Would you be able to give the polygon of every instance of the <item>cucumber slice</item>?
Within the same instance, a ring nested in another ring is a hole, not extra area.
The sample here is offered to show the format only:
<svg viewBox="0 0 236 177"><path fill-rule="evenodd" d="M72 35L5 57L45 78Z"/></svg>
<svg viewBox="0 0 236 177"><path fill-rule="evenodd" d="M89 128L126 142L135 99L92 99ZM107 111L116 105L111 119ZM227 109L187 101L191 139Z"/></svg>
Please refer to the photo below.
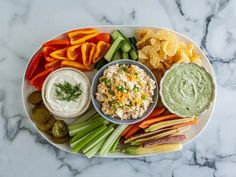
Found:
<svg viewBox="0 0 236 177"><path fill-rule="evenodd" d="M108 63L108 61L107 60L103 58L104 59L99 60L95 65L95 68L98 70L102 68L102 67Z"/></svg>
<svg viewBox="0 0 236 177"><path fill-rule="evenodd" d="M129 52L131 50L131 46L129 41L124 34L123 34L118 30L114 31L111 35L111 36L113 39L114 40L119 37L122 37L120 38L124 39L124 41L121 46L120 46L122 51L125 52Z"/></svg>
<svg viewBox="0 0 236 177"><path fill-rule="evenodd" d="M124 39L120 37L117 37L114 42L113 42L111 46L107 52L104 57L108 62L110 62L114 56L117 50L119 49L122 42L123 40L124 42Z"/></svg>
<svg viewBox="0 0 236 177"><path fill-rule="evenodd" d="M107 154L112 146L113 144L120 135L125 129L125 127L126 129L128 125L119 125L108 138L103 145L100 151L100 154L104 156L107 155Z"/></svg>
<svg viewBox="0 0 236 177"><path fill-rule="evenodd" d="M131 44L132 50L133 48L136 52L137 48L136 45L137 41L136 41L135 37L130 37L129 40Z"/></svg>
<svg viewBox="0 0 236 177"><path fill-rule="evenodd" d="M113 61L122 59L120 50L117 50L112 60Z"/></svg>
<svg viewBox="0 0 236 177"><path fill-rule="evenodd" d="M132 48L129 52L129 53L131 57L131 59L135 60L139 59L138 58L137 52L133 49Z"/></svg>
<svg viewBox="0 0 236 177"><path fill-rule="evenodd" d="M129 53L127 52L122 52L122 59L129 59Z"/></svg>

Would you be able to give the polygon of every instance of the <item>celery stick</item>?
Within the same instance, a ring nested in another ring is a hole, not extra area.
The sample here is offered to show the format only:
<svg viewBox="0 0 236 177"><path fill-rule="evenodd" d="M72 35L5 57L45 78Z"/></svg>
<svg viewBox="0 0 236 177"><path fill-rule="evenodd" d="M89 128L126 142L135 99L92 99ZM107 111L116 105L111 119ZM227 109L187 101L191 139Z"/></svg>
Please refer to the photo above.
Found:
<svg viewBox="0 0 236 177"><path fill-rule="evenodd" d="M91 134L84 139L80 141L78 142L80 143L74 143L72 149L75 153L76 152L81 151L79 150L83 147L97 136L104 130L107 128L106 125L103 125L99 127L92 131Z"/></svg>
<svg viewBox="0 0 236 177"><path fill-rule="evenodd" d="M120 138L119 136L113 144L109 151L111 152L115 151L119 143Z"/></svg>
<svg viewBox="0 0 236 177"><path fill-rule="evenodd" d="M71 143L72 143L78 140L82 137L87 134L91 131L92 131L96 128L102 125L107 123L107 121L103 119L99 119L98 121L94 122L87 127L81 131L75 136L71 139Z"/></svg>
<svg viewBox="0 0 236 177"><path fill-rule="evenodd" d="M75 145L79 143L83 140L87 138L92 132L91 132L86 135L82 137L78 140L74 142L70 142L70 147L72 147L72 151L73 151L73 147L75 147Z"/></svg>
<svg viewBox="0 0 236 177"><path fill-rule="evenodd" d="M68 127L69 131L72 131L84 126L89 124L97 120L98 119L103 119L100 117L96 117L96 118L83 122L74 124L70 124Z"/></svg>
<svg viewBox="0 0 236 177"><path fill-rule="evenodd" d="M80 116L79 115L73 123L74 124L75 123L79 123L87 120L93 116L93 115L97 113L97 112L93 106L91 106L85 113Z"/></svg>
<svg viewBox="0 0 236 177"><path fill-rule="evenodd" d="M101 141L90 150L89 151L84 154L89 158L93 157L101 148L103 144L105 141L105 139L104 139Z"/></svg>
<svg viewBox="0 0 236 177"><path fill-rule="evenodd" d="M103 145L100 151L100 154L104 156L107 154L113 144L120 135L125 129L125 127L126 129L128 125L119 125L108 138Z"/></svg>
<svg viewBox="0 0 236 177"><path fill-rule="evenodd" d="M106 139L112 132L114 129L111 124L109 127L100 134L93 140L87 144L87 145L82 148L82 150L85 154L87 152L95 146L101 141Z"/></svg>

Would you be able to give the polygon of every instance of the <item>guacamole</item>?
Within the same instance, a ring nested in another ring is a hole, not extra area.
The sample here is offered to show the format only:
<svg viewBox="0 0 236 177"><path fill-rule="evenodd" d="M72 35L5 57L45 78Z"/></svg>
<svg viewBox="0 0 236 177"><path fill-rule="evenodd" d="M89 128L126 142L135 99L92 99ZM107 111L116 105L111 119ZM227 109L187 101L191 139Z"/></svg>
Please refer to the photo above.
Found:
<svg viewBox="0 0 236 177"><path fill-rule="evenodd" d="M183 117L194 116L198 116L204 111L208 108L214 97L214 87L213 80L210 74L203 68L195 64L191 63L185 63L181 64L177 64L173 66L171 70L169 70L163 78L161 82L161 86L160 93L163 104L169 109L169 111Z"/></svg>

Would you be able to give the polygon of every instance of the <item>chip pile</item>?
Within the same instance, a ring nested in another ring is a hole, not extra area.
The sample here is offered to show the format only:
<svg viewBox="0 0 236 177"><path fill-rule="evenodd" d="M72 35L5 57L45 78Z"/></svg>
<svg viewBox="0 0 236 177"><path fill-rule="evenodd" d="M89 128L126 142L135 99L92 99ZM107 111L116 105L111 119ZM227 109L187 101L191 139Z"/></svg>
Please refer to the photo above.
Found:
<svg viewBox="0 0 236 177"><path fill-rule="evenodd" d="M172 32L165 30L156 30L150 29L144 28L146 29L138 29L136 32L137 43L138 53L139 62L143 63L151 69L156 76L159 81L163 74L169 68L176 63L187 63L192 62L202 66L202 61L200 56L194 49L193 44L184 42L177 38L177 36Z"/></svg>

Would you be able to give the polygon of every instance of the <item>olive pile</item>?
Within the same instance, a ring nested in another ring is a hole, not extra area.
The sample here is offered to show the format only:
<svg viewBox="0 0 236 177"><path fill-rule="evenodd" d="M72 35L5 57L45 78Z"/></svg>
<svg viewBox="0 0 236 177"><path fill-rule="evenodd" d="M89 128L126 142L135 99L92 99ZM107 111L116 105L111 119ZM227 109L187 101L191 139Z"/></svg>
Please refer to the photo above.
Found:
<svg viewBox="0 0 236 177"><path fill-rule="evenodd" d="M68 142L69 138L68 128L66 123L62 120L56 120L55 118L49 111L45 106L43 103L41 93L40 91L34 91L28 96L28 100L31 104L35 105L32 109L32 120L35 122L38 129L46 133L51 136L52 141L59 144Z"/></svg>

